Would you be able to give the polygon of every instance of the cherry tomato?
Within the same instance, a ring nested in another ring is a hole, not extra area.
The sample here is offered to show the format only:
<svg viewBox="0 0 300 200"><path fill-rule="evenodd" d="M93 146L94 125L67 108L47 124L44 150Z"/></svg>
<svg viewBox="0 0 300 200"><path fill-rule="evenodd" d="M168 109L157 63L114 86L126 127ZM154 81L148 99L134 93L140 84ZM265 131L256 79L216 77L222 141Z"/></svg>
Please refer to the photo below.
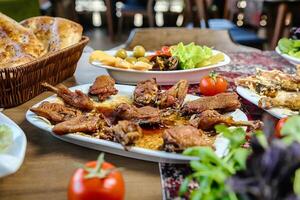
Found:
<svg viewBox="0 0 300 200"><path fill-rule="evenodd" d="M207 96L212 96L226 91L228 87L228 84L226 80L222 77L214 73L212 73L208 76L203 77L200 81L200 93Z"/></svg>
<svg viewBox="0 0 300 200"><path fill-rule="evenodd" d="M98 161L94 161L86 163L85 168L80 168L76 170L71 179L69 184L68 191L68 200L105 200L123 200L125 193L125 186L123 178L121 173L111 164L103 161L103 154L102 159L99 157ZM93 170L93 172L88 172L87 169L90 171Z"/></svg>
<svg viewBox="0 0 300 200"><path fill-rule="evenodd" d="M285 118L281 118L277 123L275 129L275 137L280 138L282 137L281 130L288 118L287 117Z"/></svg>
<svg viewBox="0 0 300 200"><path fill-rule="evenodd" d="M165 55L171 56L170 49L170 47L168 46L164 46L161 48L161 52Z"/></svg>

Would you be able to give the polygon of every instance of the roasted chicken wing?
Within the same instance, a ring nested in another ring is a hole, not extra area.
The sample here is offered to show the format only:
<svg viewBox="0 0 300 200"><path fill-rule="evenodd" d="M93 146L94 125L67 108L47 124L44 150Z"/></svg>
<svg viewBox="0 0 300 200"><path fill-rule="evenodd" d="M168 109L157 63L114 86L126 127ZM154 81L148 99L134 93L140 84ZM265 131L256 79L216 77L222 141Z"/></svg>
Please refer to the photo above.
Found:
<svg viewBox="0 0 300 200"><path fill-rule="evenodd" d="M165 151L171 152L175 152L182 151L189 147L202 146L212 146L212 145L214 141L213 137L209 137L202 131L192 126L188 126L185 125L181 126L176 126L172 128L168 129L165 130L163 134L164 143L163 147Z"/></svg>
<svg viewBox="0 0 300 200"><path fill-rule="evenodd" d="M241 105L238 99L238 95L235 93L221 93L214 96L204 97L198 99L193 101L188 102L183 106L182 111L185 114L199 114L204 111L207 110L218 110L224 112L233 111L240 107Z"/></svg>
<svg viewBox="0 0 300 200"><path fill-rule="evenodd" d="M87 133L94 133L99 131L103 128L108 126L108 122L102 114L85 114L60 123L56 124L53 128L53 132L59 135L63 135L63 134L80 132Z"/></svg>
<svg viewBox="0 0 300 200"><path fill-rule="evenodd" d="M91 87L90 86L89 93L91 95L97 95L99 100L99 101L103 101L110 97L112 95L113 95L117 94L118 90L115 87L115 80L110 77L111 76L106 75L102 75L102 76L97 77L95 81Z"/></svg>
<svg viewBox="0 0 300 200"><path fill-rule="evenodd" d="M122 103L117 107L115 111L116 111L118 118L122 119L123 120L130 120L136 122L140 124L156 124L160 123L160 113L159 109L150 106L146 106L138 108L133 105Z"/></svg>
<svg viewBox="0 0 300 200"><path fill-rule="evenodd" d="M159 90L158 86L155 79L152 79L144 81L138 83L134 91L133 98L134 96L134 104L140 107L142 106L155 105L155 104Z"/></svg>
<svg viewBox="0 0 300 200"><path fill-rule="evenodd" d="M43 117L47 119L52 123L55 124L72 119L73 118L81 115L82 114L81 111L78 110L73 108L70 108L58 103L51 103L47 101L46 101L42 103L37 107L34 107L30 109L31 111L35 113L39 116Z"/></svg>
<svg viewBox="0 0 300 200"><path fill-rule="evenodd" d="M81 110L91 111L94 107L93 101L85 94L81 91L79 90L75 90L75 92L70 91L67 87L61 84L57 85L57 87L55 87L47 83L42 83L43 86L49 90L55 93L64 100L64 102L71 106L72 106Z"/></svg>
<svg viewBox="0 0 300 200"><path fill-rule="evenodd" d="M117 125L113 126L112 131L113 129L115 140L120 143L124 146L126 147L127 146L135 144L136 141L142 137L142 130L139 125L133 122L125 120L121 121L119 121Z"/></svg>
<svg viewBox="0 0 300 200"><path fill-rule="evenodd" d="M175 108L179 108L182 104L186 96L188 89L188 85L189 87L187 80L181 80L173 86L168 90L165 91L158 95L158 98L156 104L161 108L168 108L170 107Z"/></svg>
<svg viewBox="0 0 300 200"><path fill-rule="evenodd" d="M205 131L208 131L213 130L215 125L220 124L225 124L229 126L248 126L255 130L261 127L261 124L256 121L234 121L234 118L233 120L232 116L221 115L221 114L214 110L205 110L207 111L203 111L199 116L192 116L192 118L190 120L190 124L195 127L201 129Z"/></svg>

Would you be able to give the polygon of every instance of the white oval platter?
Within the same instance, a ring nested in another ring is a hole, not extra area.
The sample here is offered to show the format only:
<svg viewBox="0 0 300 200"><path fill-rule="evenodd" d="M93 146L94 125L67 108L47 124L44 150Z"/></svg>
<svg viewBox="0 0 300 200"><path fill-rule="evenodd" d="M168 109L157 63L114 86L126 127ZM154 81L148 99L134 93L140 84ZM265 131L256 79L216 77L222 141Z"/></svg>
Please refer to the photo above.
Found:
<svg viewBox="0 0 300 200"><path fill-rule="evenodd" d="M151 150L138 147L133 147L126 151L121 144L101 139L94 138L76 134L68 134L61 136L56 135L52 131L52 126L47 123L43 120L37 117L37 115L29 110L28 110L26 114L26 119L33 125L49 133L55 137L67 142L68 142L89 148L97 150L111 153L127 157L149 161L156 162L179 163L186 163L192 160L196 160L196 157L185 156L181 154L175 153L170 153L162 151L155 150ZM215 143L216 153L220 156L226 154L228 144L228 140L220 136L216 139ZM135 87L126 85L118 85L117 83L116 87L120 92L116 95L131 97L133 93ZM240 120L247 121L247 116L241 110L237 110L229 114L236 120ZM76 90L80 90L87 94L90 84L86 84L70 88L72 91ZM56 94L42 101L46 101L53 102L57 100ZM197 99L199 97L191 95L187 95L185 100L189 101ZM35 107L38 106L41 102L33 106Z"/></svg>
<svg viewBox="0 0 300 200"><path fill-rule="evenodd" d="M257 106L258 106L258 103L261 97L261 96L245 87L238 86L236 90L238 94L249 101ZM279 119L289 116L298 114L300 112L296 112L286 108L274 107L276 108L264 109L264 110L269 113L275 117Z"/></svg>
<svg viewBox="0 0 300 200"><path fill-rule="evenodd" d="M16 172L19 169L23 162L25 154L27 142L26 137L22 129L10 119L6 116L0 112L0 125L2 125L3 124L9 126L13 133L13 142L4 152L0 152L0 178L11 174Z"/></svg>
<svg viewBox="0 0 300 200"><path fill-rule="evenodd" d="M106 69L110 76L115 79L117 83L122 84L136 85L138 82L152 78L156 78L157 83L161 85L171 85L177 83L179 80L184 79L188 80L190 84L199 83L201 77L208 75L213 69L226 65L230 63L230 57L221 51L213 50L213 54L222 53L224 54L224 61L220 62L217 64L199 68L182 70L164 71L142 71L130 69L123 69L110 66L104 65L98 62L92 62L93 65L102 68ZM117 50L105 51L111 55L115 55L116 51ZM132 54L131 51L127 51L128 56ZM147 55L151 55L150 51Z"/></svg>

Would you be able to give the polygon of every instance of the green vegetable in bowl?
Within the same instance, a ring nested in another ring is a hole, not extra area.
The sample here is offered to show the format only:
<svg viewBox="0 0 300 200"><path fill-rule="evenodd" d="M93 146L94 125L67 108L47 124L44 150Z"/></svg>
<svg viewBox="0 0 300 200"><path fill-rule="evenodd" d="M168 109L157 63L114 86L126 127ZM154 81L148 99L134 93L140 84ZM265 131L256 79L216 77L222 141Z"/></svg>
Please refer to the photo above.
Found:
<svg viewBox="0 0 300 200"><path fill-rule="evenodd" d="M194 68L206 66L211 64L212 63L208 60L213 56L212 49L206 46L202 46L196 45L193 43L186 45L185 46L182 42L177 45L170 48L172 56L178 57L179 61L179 67L182 69L192 69Z"/></svg>
<svg viewBox="0 0 300 200"><path fill-rule="evenodd" d="M294 57L299 58L300 58L300 40L296 40L285 38L283 38L279 40L278 45L279 48L282 53L287 54Z"/></svg>
<svg viewBox="0 0 300 200"><path fill-rule="evenodd" d="M13 141L13 134L11 129L6 125L0 125L0 152L4 152L12 143Z"/></svg>

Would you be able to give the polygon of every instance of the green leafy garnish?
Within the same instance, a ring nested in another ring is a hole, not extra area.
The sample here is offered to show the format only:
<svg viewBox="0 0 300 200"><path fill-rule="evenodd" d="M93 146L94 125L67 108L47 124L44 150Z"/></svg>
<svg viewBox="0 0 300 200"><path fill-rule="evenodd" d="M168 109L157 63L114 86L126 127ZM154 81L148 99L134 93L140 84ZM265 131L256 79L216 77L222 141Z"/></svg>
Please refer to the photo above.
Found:
<svg viewBox="0 0 300 200"><path fill-rule="evenodd" d="M217 133L221 134L229 140L229 146L227 155L221 158L217 156L213 149L206 147L195 147L186 149L182 154L190 156L195 156L199 158L199 160L191 161L190 164L191 168L195 172L186 178L180 188L179 193L180 195L184 195L188 190L188 184L192 179L196 180L199 184L199 189L193 191L190 195L190 199L199 199L208 200L212 199L216 200L220 199L237 200L237 197L225 183L225 181L239 170L245 169L246 164L246 160L251 150L240 147L245 143L246 139L246 132L241 128L229 128L224 125L217 125L215 128Z"/></svg>
<svg viewBox="0 0 300 200"><path fill-rule="evenodd" d="M293 117L289 117L285 123L281 131L282 136L284 136L281 140L288 144L289 144L295 141L300 143L300 116L291 116Z"/></svg>
<svg viewBox="0 0 300 200"><path fill-rule="evenodd" d="M224 60L224 55L220 53L220 54L213 55L212 50L212 49L206 46L202 46L196 45L193 43L191 43L185 46L182 42L170 48L171 54L179 59L179 67L182 69L191 69L205 66L217 63Z"/></svg>
<svg viewBox="0 0 300 200"><path fill-rule="evenodd" d="M282 53L287 54L294 57L299 58L300 58L300 40L296 40L285 38L283 38L279 40L278 45L279 48Z"/></svg>

